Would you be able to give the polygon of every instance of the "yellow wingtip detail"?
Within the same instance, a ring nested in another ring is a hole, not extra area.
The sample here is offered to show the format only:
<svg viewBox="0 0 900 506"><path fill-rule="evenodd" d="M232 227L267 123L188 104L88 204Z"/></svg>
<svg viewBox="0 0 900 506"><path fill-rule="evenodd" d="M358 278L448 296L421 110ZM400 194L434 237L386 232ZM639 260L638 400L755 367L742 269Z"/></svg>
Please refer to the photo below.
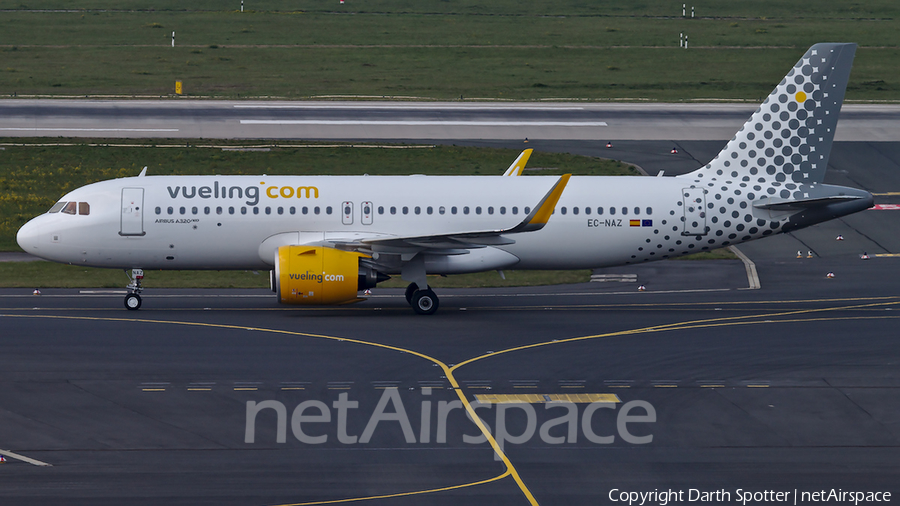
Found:
<svg viewBox="0 0 900 506"><path fill-rule="evenodd" d="M507 170L504 175L509 176L520 176L524 170L525 166L531 155L534 150L530 148L523 151L519 156Z"/></svg>
<svg viewBox="0 0 900 506"><path fill-rule="evenodd" d="M531 225L544 225L548 222L551 215L552 215L556 205L562 194L572 174L564 174L544 201L529 223Z"/></svg>

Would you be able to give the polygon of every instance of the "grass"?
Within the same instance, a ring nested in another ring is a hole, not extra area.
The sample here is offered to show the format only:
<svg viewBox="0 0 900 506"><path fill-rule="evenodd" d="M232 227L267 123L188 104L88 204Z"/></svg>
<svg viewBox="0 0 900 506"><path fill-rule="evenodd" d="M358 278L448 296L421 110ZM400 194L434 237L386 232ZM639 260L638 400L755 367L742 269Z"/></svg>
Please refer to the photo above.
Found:
<svg viewBox="0 0 900 506"><path fill-rule="evenodd" d="M713 250L677 257L673 260L695 261L696 260L735 260L739 258L731 251L727 248L721 248Z"/></svg>
<svg viewBox="0 0 900 506"><path fill-rule="evenodd" d="M14 234L27 220L44 212L66 192L96 181L137 175L143 166L148 166L148 173L156 175L183 174L308 174L349 175L358 174L403 175L416 173L454 175L469 174L500 175L520 152L511 149L469 148L450 146L425 147L420 149L397 149L370 147L355 148L350 145L274 148L269 151L225 151L220 147L248 145L237 141L179 141L179 147L152 147L158 144L173 145L168 141L128 141L129 144L142 143L144 147L108 145L123 141L92 141L65 139L58 139L58 143L71 145L46 146L32 145L48 142L41 139L14 139L4 144L0 154L0 251L18 250ZM564 154L536 152L532 155L528 166L557 168L540 171L542 175L569 173L587 175L634 175L638 173L628 164L604 159ZM219 147L185 147L200 144Z"/></svg>
<svg viewBox="0 0 900 506"><path fill-rule="evenodd" d="M672 101L703 98L755 100L768 94L806 47L821 40L854 41L861 45L849 86L848 99L895 100L900 83L900 48L896 41L900 5L888 0L852 3L824 0L814 6L769 0L695 3L698 19L681 19L679 6L669 1L617 2L480 2L388 0L374 4L349 0L345 5L310 1L252 1L255 11L242 13L223 9L223 2L190 2L191 10L176 2L79 2L77 12L37 12L23 8L21 3L0 2L0 8L14 9L0 16L0 28L4 34L0 48L0 95L173 95L175 80L183 80L187 95L225 97L405 96L432 99L489 98L532 100L555 98L595 99L634 98ZM28 9L72 8L71 3L51 0L25 3ZM692 49L678 49L678 33L688 34ZM176 31L176 47L170 47L172 31Z"/></svg>
<svg viewBox="0 0 900 506"><path fill-rule="evenodd" d="M629 17L666 18L681 18L681 6L669 0L642 0L634 2L622 2L618 0L558 0L554 2L523 2L516 0L495 0L489 3L478 0L385 0L378 2L366 2L359 0L347 0L346 4L316 0L245 0L246 15L274 13L387 14L437 14L467 16L585 16L609 18ZM746 19L766 19L783 18L816 19L838 18L847 19L870 19L891 18L900 15L900 6L893 0L840 1L834 0L819 0L813 9L810 5L774 0L755 0L751 2L722 2L718 0L692 0L687 8L695 7L697 18ZM114 2L107 0L80 0L76 3L69 0L2 0L0 10L24 11L64 9L91 14L95 11L110 12L141 12L152 14L206 12L239 13L240 0L194 0L188 3L178 0L155 0L151 1L121 0Z"/></svg>
<svg viewBox="0 0 900 506"><path fill-rule="evenodd" d="M42 261L28 262L0 262L0 288L78 288L82 287L101 288L124 288L129 281L123 271L61 264ZM145 286L152 288L269 288L269 271L181 271L145 270ZM587 282L590 278L590 270L572 271L505 271L506 280L501 279L497 272L456 275L448 277L428 276L429 285L438 288L475 287L533 286ZM404 288L409 284L398 276L378 285L379 288Z"/></svg>
<svg viewBox="0 0 900 506"><path fill-rule="evenodd" d="M127 275L120 270L104 269L61 264L43 261L31 262L0 262L0 287L7 288L76 288L80 287L103 288L124 288L128 281ZM156 271L146 270L146 286L154 288L265 288L269 286L269 276L268 271L255 272L251 271Z"/></svg>
<svg viewBox="0 0 900 506"><path fill-rule="evenodd" d="M581 283L590 282L591 270L571 270L557 271L553 270L539 271L528 271L506 270L504 274L505 280L495 271L447 276L428 276L428 285L437 288L496 287L536 286L547 285ZM398 276L377 286L381 288L405 288L409 283L402 280Z"/></svg>

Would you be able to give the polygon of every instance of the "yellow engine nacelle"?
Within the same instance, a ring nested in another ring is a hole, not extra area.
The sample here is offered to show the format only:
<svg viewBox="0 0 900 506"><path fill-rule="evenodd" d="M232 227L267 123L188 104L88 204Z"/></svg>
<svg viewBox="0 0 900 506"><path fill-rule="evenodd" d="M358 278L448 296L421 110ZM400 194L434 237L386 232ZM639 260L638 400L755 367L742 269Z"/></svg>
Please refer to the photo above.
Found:
<svg viewBox="0 0 900 506"><path fill-rule="evenodd" d="M281 303L318 305L343 304L362 300L357 295L360 285L360 273L359 258L367 258L363 254L338 250L333 248L309 246L282 246L277 250L274 275L274 288Z"/></svg>

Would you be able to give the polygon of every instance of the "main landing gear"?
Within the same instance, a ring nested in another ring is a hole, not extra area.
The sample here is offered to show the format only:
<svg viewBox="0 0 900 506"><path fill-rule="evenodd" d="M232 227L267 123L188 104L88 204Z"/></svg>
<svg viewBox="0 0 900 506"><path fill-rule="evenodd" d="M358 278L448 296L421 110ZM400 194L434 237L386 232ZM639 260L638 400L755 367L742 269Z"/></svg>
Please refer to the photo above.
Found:
<svg viewBox="0 0 900 506"><path fill-rule="evenodd" d="M418 289L417 283L412 283L407 287L405 295L407 301L418 315L430 315L435 313L439 306L439 300L435 293L429 288L422 290Z"/></svg>
<svg viewBox="0 0 900 506"><path fill-rule="evenodd" d="M129 310L138 310L141 306L142 300L139 294L143 290L142 286L143 272L141 269L132 269L131 275L128 275L127 270L125 272L131 282L126 288L130 291L125 297L124 302L125 307Z"/></svg>

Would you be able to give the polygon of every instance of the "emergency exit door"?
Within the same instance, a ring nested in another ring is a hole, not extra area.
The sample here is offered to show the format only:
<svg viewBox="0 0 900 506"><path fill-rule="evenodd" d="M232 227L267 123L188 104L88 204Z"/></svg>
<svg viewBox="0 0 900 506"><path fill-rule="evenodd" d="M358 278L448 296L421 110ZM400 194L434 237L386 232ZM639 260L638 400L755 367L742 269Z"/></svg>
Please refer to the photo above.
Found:
<svg viewBox="0 0 900 506"><path fill-rule="evenodd" d="M684 221L682 235L690 235L701 236L707 234L706 219L706 191L701 188L686 188L682 189L684 213Z"/></svg>

